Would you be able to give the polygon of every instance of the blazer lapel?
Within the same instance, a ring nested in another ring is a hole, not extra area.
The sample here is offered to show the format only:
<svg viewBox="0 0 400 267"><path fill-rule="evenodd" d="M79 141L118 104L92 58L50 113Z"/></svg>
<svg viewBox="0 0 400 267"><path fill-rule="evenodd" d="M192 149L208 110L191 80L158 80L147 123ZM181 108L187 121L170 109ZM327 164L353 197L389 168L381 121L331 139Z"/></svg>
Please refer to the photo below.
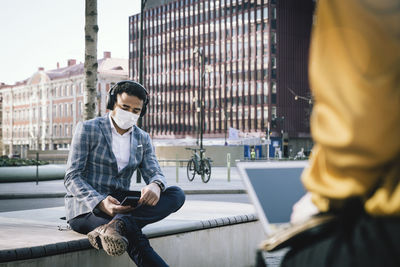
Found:
<svg viewBox="0 0 400 267"><path fill-rule="evenodd" d="M109 112L102 117L102 120L100 120L100 128L104 137L105 137L108 149L109 149L110 155L110 159L112 163L113 169L115 169L117 173L118 172L118 168L117 161L113 152L112 147L112 136L111 127L109 119Z"/></svg>

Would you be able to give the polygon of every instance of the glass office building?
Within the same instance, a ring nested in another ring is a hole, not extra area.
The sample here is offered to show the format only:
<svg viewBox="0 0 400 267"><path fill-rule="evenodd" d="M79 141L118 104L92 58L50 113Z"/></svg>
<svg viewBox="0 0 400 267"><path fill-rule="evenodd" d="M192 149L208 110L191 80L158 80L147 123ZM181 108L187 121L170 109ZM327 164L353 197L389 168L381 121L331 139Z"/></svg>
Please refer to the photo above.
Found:
<svg viewBox="0 0 400 267"><path fill-rule="evenodd" d="M271 118L282 118L276 124L275 132L280 133L287 132L291 137L308 136L308 103L298 102L286 87L300 95L309 95L307 75L308 45L312 21L313 1L301 1L297 3L293 0L276 1L258 0L214 0L209 1L193 0L178 0L174 1L160 1L164 4L145 9L143 19L143 84L149 89L150 97L148 112L143 121L143 128L154 137L173 135L178 138L197 135L203 120L204 137L225 137L228 128L235 128L243 132L264 135ZM139 81L140 49L140 13L129 18L130 29L129 64L129 78ZM201 104L204 108L203 119L201 121Z"/></svg>

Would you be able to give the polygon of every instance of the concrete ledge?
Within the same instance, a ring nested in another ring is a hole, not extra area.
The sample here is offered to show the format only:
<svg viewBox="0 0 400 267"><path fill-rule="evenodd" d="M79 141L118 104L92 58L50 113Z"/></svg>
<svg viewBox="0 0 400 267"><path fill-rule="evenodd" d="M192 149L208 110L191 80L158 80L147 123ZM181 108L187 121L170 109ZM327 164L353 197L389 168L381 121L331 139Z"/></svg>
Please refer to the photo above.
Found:
<svg viewBox="0 0 400 267"><path fill-rule="evenodd" d="M223 190L215 189L201 189L203 190L184 189L185 194L193 194L191 195L198 194L245 194L248 192L244 189L221 189Z"/></svg>
<svg viewBox="0 0 400 267"><path fill-rule="evenodd" d="M0 183L15 182L25 182L36 181L37 178L40 181L56 180L64 178L65 174L66 164L49 164L47 165L42 165L38 166L38 177L36 177L37 166L22 166L4 167L0 167Z"/></svg>
<svg viewBox="0 0 400 267"><path fill-rule="evenodd" d="M237 224L257 221L258 219L255 214L250 214L248 215L240 215L229 217L221 218L199 221L189 222L185 224L171 224L166 226L160 225L155 224L152 228L146 228L144 232L149 238L160 237L196 231L232 225Z"/></svg>
<svg viewBox="0 0 400 267"><path fill-rule="evenodd" d="M64 192L56 192L52 193L10 193L0 194L0 200L9 199L23 199L42 198L62 198L67 194Z"/></svg>
<svg viewBox="0 0 400 267"><path fill-rule="evenodd" d="M0 262L18 261L19 260L31 259L78 251L86 249L92 249L91 245L86 237L82 235L82 239L38 246L13 249L0 250ZM240 215L233 217L220 218L216 219L193 222L185 224L171 225L164 227L161 225L157 227L152 227L143 232L149 237L147 238L156 238L179 234L196 231L237 224L256 221L257 217L252 214L250 215Z"/></svg>
<svg viewBox="0 0 400 267"><path fill-rule="evenodd" d="M57 192L49 193L51 192L47 192L45 193L6 193L0 194L0 200L5 199L23 199L44 198L62 198L67 194L64 192ZM183 189L184 193L188 195L211 194L245 194L248 192L244 189L221 189L223 190L217 189Z"/></svg>
<svg viewBox="0 0 400 267"><path fill-rule="evenodd" d="M143 231L150 239L151 244L171 266L230 266L232 255L236 255L233 260L244 262L240 266L247 266L255 257L255 250L257 245L263 238L263 232L251 205L245 204L216 202L188 201L182 209L177 213L160 222L145 227ZM92 249L86 237L72 231L57 231L59 223L66 224L58 218L64 215L63 208L52 208L48 209L17 212L0 213L0 234L2 242L8 242L0 245L0 266L79 266L96 266L111 266L118 266L115 260L125 266L133 266L126 252L122 257L108 257L104 252ZM209 256L214 254L218 261L212 261L205 265L205 257L199 257L193 262L194 255L202 255L207 252ZM37 216L38 220L32 220L33 213ZM89 265L82 263L87 261Z"/></svg>
<svg viewBox="0 0 400 267"><path fill-rule="evenodd" d="M49 244L41 246L30 247L13 249L4 250L0 250L0 261L1 263L5 262L25 260L49 256L66 253L87 249L91 248L90 242L86 239L67 241L69 242L62 242L53 244Z"/></svg>

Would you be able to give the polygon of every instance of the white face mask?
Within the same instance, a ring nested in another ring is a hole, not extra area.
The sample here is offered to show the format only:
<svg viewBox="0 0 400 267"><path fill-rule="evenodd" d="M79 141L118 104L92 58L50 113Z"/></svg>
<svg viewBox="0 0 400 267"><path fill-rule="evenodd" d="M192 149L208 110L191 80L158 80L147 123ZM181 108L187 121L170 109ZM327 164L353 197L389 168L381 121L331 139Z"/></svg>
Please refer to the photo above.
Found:
<svg viewBox="0 0 400 267"><path fill-rule="evenodd" d="M139 115L128 111L126 111L117 107L116 108L113 116L111 113L111 115L114 121L118 126L120 128L124 130L128 129L133 126L136 125L138 118L139 120Z"/></svg>

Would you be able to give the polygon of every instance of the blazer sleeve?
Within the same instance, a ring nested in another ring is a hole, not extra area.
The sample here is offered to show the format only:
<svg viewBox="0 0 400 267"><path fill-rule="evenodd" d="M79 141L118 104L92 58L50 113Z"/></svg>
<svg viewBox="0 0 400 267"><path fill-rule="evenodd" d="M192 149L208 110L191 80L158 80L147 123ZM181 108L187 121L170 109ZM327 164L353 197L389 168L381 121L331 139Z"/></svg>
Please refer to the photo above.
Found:
<svg viewBox="0 0 400 267"><path fill-rule="evenodd" d="M163 184L164 186L164 190L166 189L167 185L167 183L164 175L162 172L155 154L154 149L151 142L150 136L146 133L144 136L143 149L144 147L143 155L143 159L140 165L139 164L139 169L146 183L147 184L151 183L157 180Z"/></svg>
<svg viewBox="0 0 400 267"><path fill-rule="evenodd" d="M82 202L93 210L106 196L99 193L86 181L85 172L90 149L90 130L86 129L84 124L80 122L77 127L73 137L69 154L64 182L68 194L72 195L73 197L77 198L78 202Z"/></svg>

